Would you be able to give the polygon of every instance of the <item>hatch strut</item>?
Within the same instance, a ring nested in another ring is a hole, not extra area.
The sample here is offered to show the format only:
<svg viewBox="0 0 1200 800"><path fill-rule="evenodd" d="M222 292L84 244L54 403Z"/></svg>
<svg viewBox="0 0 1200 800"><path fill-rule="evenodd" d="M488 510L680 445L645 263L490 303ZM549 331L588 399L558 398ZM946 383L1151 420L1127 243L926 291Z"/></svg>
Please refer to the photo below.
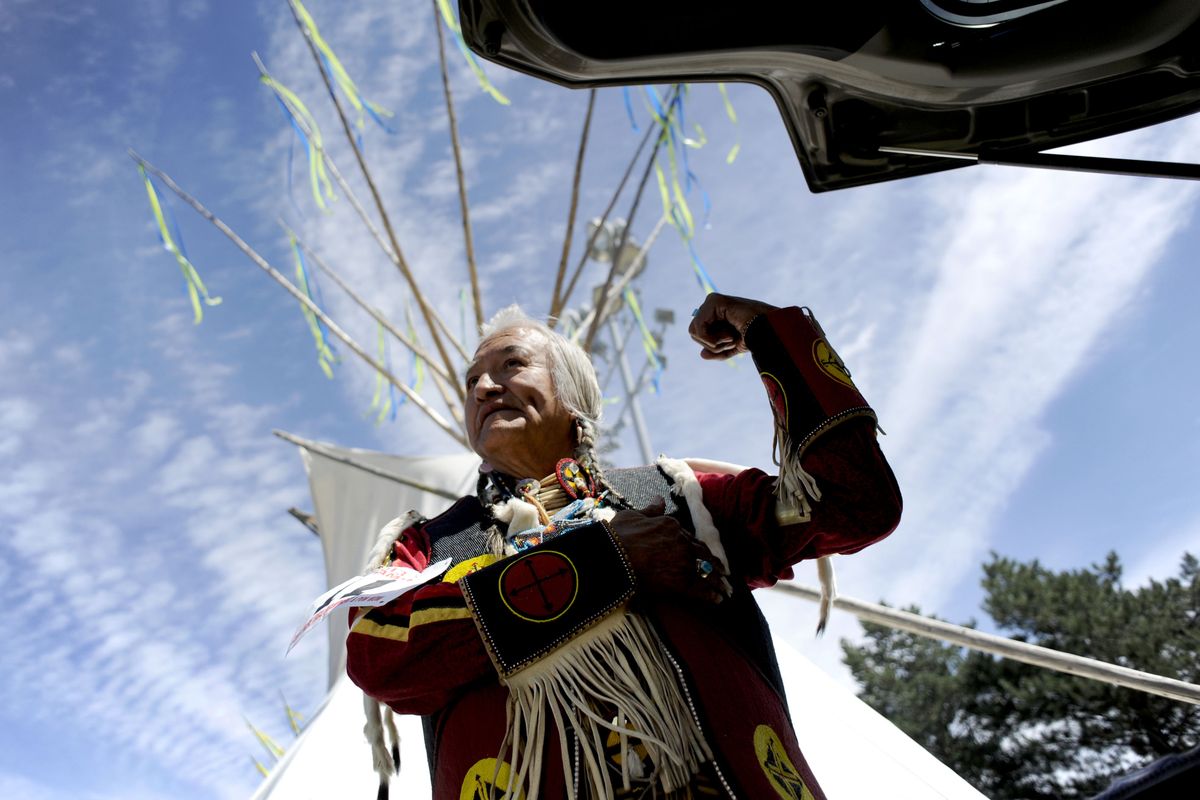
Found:
<svg viewBox="0 0 1200 800"><path fill-rule="evenodd" d="M1200 165L1183 163L1073 155L1039 153L1006 155L917 149L904 147L882 146L877 149L883 153L970 161L975 163L1008 166L1019 166L1048 169L1176 179L1200 180Z"/></svg>

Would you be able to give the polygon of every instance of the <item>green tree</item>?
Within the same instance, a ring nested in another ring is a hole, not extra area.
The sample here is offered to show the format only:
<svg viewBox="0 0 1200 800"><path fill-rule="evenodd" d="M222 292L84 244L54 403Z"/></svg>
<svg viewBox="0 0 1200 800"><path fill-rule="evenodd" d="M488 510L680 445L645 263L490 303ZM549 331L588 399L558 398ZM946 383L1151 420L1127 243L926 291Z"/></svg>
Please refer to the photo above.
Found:
<svg viewBox="0 0 1200 800"><path fill-rule="evenodd" d="M983 654L865 622L866 641L860 646L843 639L844 660L861 687L860 697L992 799L1090 797L1124 773L1167 754L1183 751L1200 742L1200 707ZM1183 555L1178 576L1132 590L1121 587L1121 565L1115 552L1089 569L1055 572L1035 562L1023 563L993 555L983 566L984 609L1003 633L1015 639L1193 683L1200 677L1200 562L1187 552Z"/></svg>

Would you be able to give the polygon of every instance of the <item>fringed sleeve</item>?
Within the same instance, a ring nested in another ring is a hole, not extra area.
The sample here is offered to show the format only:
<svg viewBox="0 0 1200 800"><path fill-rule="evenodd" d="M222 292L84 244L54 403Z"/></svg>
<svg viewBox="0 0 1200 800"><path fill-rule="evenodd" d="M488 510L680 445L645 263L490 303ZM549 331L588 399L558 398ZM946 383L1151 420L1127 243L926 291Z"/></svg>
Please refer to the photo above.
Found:
<svg viewBox="0 0 1200 800"><path fill-rule="evenodd" d="M823 433L852 419L866 417L875 422L877 417L854 384L849 371L826 338L819 324L807 308L789 307L755 317L747 327L745 338L769 397L775 421L776 446L780 468L776 494L784 510L802 518L810 511L812 502L822 499L820 485L803 466L802 457L809 446Z"/></svg>
<svg viewBox="0 0 1200 800"><path fill-rule="evenodd" d="M792 307L775 310L752 319L744 334L772 407L780 470L777 478L753 469L734 475L698 474L705 503L721 533L734 571L753 586L765 586L792 576L791 565L801 560L855 552L888 535L900 521L901 497L896 480L876 441L876 415L856 387L849 370L825 337L818 322L807 309Z"/></svg>

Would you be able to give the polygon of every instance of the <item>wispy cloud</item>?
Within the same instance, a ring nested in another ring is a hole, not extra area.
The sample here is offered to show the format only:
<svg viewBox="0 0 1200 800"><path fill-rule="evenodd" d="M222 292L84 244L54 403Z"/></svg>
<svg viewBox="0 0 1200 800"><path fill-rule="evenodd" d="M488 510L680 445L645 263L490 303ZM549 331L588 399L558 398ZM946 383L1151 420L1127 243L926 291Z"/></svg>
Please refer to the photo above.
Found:
<svg viewBox="0 0 1200 800"><path fill-rule="evenodd" d="M6 707L35 721L84 715L94 735L132 750L214 796L244 796L252 782L233 783L254 743L244 732L242 713L273 717L280 677L278 659L245 659L250 652L282 653L283 639L299 612L278 597L308 597L322 587L320 559L309 539L298 536L281 511L303 500L302 472L291 448L273 445L266 431L271 410L231 403L228 383L186 360L154 377L133 374L111 398L96 398L87 409L89 419L74 427L39 424L42 416L60 420L69 412L70 383L55 389L0 379L0 403L8 436L0 456L4 496L0 506L4 561L14 566L0 594L18 617L41 619L40 625L6 633L0 661L9 679L3 692ZM323 684L318 652L295 659L283 682L292 697L310 697ZM8 352L17 370L6 375L29 374L28 364ZM183 389L168 411L162 397ZM86 369L68 381L93 379ZM36 436L36 444L19 435L24 429ZM27 397L44 398L36 411ZM176 415L181 411L191 416L186 426ZM164 351L181 346L172 339Z"/></svg>

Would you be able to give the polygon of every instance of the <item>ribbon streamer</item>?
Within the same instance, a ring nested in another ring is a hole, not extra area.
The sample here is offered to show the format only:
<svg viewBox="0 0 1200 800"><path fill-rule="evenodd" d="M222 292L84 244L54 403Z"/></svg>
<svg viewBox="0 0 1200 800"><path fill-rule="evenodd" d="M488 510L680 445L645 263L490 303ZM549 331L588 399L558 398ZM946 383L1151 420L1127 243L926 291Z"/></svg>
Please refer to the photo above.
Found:
<svg viewBox="0 0 1200 800"><path fill-rule="evenodd" d="M270 736L258 728L246 718L245 722L261 745L276 761L284 755L284 749L277 744Z"/></svg>
<svg viewBox="0 0 1200 800"><path fill-rule="evenodd" d="M294 735L299 735L303 728L303 714L293 709L287 701L281 691L280 696L282 701L288 718L289 725L292 730Z"/></svg>
<svg viewBox="0 0 1200 800"><path fill-rule="evenodd" d="M675 97L668 106L664 106L654 87L646 87L645 94L648 108L655 122L661 129L660 137L665 140L668 168L664 170L660 157L655 160L655 169L661 202L666 216L686 244L697 281L706 294L716 291L715 285L699 257L695 247L696 221L686 197L693 186L699 187L704 205L704 219L702 224L706 227L711 205L708 195L690 168L687 151L704 145L708 141L702 129L697 126L700 139L694 140L684 135L684 99L687 93L686 86Z"/></svg>
<svg viewBox="0 0 1200 800"><path fill-rule="evenodd" d="M737 130L737 139L735 143L731 148L726 157L726 163L731 164L735 161L740 151L740 129L736 112L729 98L725 83L717 83L718 90L722 98L726 115Z"/></svg>
<svg viewBox="0 0 1200 800"><path fill-rule="evenodd" d="M368 416L372 411L379 410L375 417L375 425L380 424L389 414L394 421L396 412L396 405L393 386L385 378L383 374L377 371L373 398L367 412ZM377 357L380 362L385 364L388 371L392 371L389 350L382 323L377 323ZM392 391L387 392L385 397L385 386L389 387ZM401 398L400 403L404 402L406 398Z"/></svg>
<svg viewBox="0 0 1200 800"><path fill-rule="evenodd" d="M447 26L454 35L455 42L467 63L475 75L480 87L502 105L509 105L511 101L494 87L473 55L466 45L463 39L460 25L454 11L447 0L437 0L441 15Z"/></svg>
<svg viewBox="0 0 1200 800"><path fill-rule="evenodd" d="M419 394L423 388L425 375L424 359L412 351L410 362L410 372L411 380L410 387L415 393ZM406 304L406 318L408 326L408 335L414 342L418 341L418 333L412 315L411 305Z"/></svg>
<svg viewBox="0 0 1200 800"><path fill-rule="evenodd" d="M176 232L174 238L168 228L164 215L163 208L152 181L143 166L139 162L138 169L144 182L161 241L165 249L173 255L179 266L185 280L194 314L194 322L199 325L203 316L203 305L214 306L222 302L222 298L210 296L196 269L187 257L182 245L182 238L179 233L177 224L173 226Z"/></svg>
<svg viewBox="0 0 1200 800"><path fill-rule="evenodd" d="M626 85L622 90L625 109L631 126L633 131L639 132L640 128L636 120L632 104L630 88Z"/></svg>
<svg viewBox="0 0 1200 800"><path fill-rule="evenodd" d="M324 325L308 307L301 303L301 310L313 336L320 367L328 379L334 378L332 366L340 361L327 337ZM313 295L312 288L315 284L311 280L303 255L294 236L289 235L289 240L296 260L296 282L299 289L315 304L320 307L317 297Z"/></svg>
<svg viewBox="0 0 1200 800"><path fill-rule="evenodd" d="M661 352L658 343L646 323L636 293L628 285L624 292L625 299L639 326L643 348L650 363L655 371L651 379L653 391L657 394L661 391L660 378L665 368L660 357Z"/></svg>
<svg viewBox="0 0 1200 800"><path fill-rule="evenodd" d="M332 183L325 166L325 153L322 135L314 117L297 95L270 75L259 61L261 82L273 91L289 123L306 147L309 166L309 177L314 200L322 210L328 210L326 201L335 199Z"/></svg>
<svg viewBox="0 0 1200 800"><path fill-rule="evenodd" d="M363 95L330 46L322 36L314 19L299 0L290 0L312 41L318 50L328 72L332 76L351 104L357 114L356 126L361 131L365 128L365 116L370 116L373 121L390 134L397 133L382 118L394 116L392 112L366 99Z"/></svg>

